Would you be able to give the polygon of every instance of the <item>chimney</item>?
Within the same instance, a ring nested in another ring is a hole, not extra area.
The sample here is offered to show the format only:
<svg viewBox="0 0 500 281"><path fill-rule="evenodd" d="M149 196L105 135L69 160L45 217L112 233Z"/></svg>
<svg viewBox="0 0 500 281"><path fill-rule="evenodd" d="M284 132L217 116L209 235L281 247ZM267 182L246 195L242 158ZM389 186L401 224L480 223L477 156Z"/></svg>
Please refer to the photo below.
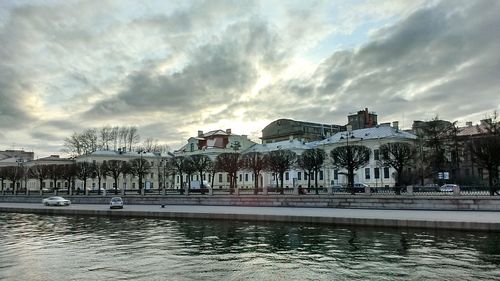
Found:
<svg viewBox="0 0 500 281"><path fill-rule="evenodd" d="M466 124L467 127L472 127L472 121L467 121Z"/></svg>
<svg viewBox="0 0 500 281"><path fill-rule="evenodd" d="M226 129L226 133L229 134L231 134L231 129Z"/></svg>
<svg viewBox="0 0 500 281"><path fill-rule="evenodd" d="M393 128L397 130L399 130L399 126L398 128L399 124L399 122L397 121L393 121L392 124L393 124Z"/></svg>
<svg viewBox="0 0 500 281"><path fill-rule="evenodd" d="M202 130L198 130L198 137L201 137L203 135L203 131Z"/></svg>
<svg viewBox="0 0 500 281"><path fill-rule="evenodd" d="M289 141L292 142L293 140L293 136L289 136Z"/></svg>

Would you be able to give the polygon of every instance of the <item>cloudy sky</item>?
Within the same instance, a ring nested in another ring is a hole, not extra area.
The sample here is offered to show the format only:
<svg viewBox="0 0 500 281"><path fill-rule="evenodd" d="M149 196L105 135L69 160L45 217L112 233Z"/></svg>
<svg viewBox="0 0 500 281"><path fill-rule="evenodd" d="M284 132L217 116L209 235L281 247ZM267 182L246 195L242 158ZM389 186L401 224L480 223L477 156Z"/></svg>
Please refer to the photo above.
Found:
<svg viewBox="0 0 500 281"><path fill-rule="evenodd" d="M500 0L473 1L379 1L375 0L335 1L210 1L38 0L0 0L0 149L22 149L34 151L39 157L61 152L64 138L89 127L137 125L142 138L152 137L176 149L199 130L232 129L234 133L247 134L257 141L264 126L275 119L282 118L345 125L348 114L367 107L378 114L380 122L398 121L405 127L410 127L413 120L428 120L437 115L442 119L477 122L500 107Z"/></svg>

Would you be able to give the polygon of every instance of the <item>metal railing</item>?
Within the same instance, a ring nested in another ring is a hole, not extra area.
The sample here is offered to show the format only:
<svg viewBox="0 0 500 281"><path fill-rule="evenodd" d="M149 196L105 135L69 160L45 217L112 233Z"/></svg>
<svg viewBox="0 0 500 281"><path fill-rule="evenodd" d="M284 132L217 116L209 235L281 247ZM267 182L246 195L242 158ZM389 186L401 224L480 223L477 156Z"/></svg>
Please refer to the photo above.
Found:
<svg viewBox="0 0 500 281"><path fill-rule="evenodd" d="M341 188L323 187L318 188L318 195L323 196L348 195L366 195L382 197L387 196L458 196L490 196L490 191L489 187L483 186L462 186L451 189L444 190L439 187L426 187L415 186L411 187L400 187L397 195L397 189L393 187L370 187L349 189L345 187ZM98 191L99 190L88 190L85 194L83 190L72 190L70 191L66 188L56 190L52 189L34 190L20 189L15 191L11 188L0 191L0 195L10 196L14 195L19 196L50 196L54 195L65 196L120 196L124 195L137 196L172 196L177 195L182 196L186 196L186 190L177 188L140 190L138 189L128 189L124 190L120 189L110 189ZM255 196L254 188L247 188L231 189L224 187L225 188L201 189L192 189L188 191L188 195L213 196L227 195L246 196ZM317 195L314 187L309 188L305 187L297 188L293 188L285 187L281 193L281 188L271 187L264 188L260 187L257 191L257 195L262 196L268 195L303 196ZM500 192L494 194L500 196Z"/></svg>

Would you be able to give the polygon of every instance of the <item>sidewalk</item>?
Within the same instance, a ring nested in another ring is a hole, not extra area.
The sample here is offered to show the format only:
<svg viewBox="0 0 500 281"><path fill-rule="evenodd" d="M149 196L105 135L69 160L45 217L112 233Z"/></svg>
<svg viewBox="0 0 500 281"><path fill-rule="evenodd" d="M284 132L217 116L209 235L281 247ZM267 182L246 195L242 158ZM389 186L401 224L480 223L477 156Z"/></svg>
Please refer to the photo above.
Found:
<svg viewBox="0 0 500 281"><path fill-rule="evenodd" d="M178 219L183 218L264 221L310 223L316 223L340 225L377 226L384 227L446 229L493 231L500 231L500 212L480 211L447 211L356 209L316 208L268 207L205 206L197 205L167 205L163 208L159 205L127 205L122 209L109 210L108 205L88 204L75 204L65 207L47 207L40 204L20 203L0 203L0 212L12 212L69 215L81 215L135 217L169 218Z"/></svg>

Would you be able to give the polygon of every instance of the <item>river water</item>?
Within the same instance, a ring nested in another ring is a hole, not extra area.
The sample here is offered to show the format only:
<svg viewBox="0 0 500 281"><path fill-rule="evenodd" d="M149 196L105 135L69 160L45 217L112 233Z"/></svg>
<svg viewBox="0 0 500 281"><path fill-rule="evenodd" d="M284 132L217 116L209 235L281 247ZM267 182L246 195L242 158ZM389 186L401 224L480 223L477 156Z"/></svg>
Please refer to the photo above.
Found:
<svg viewBox="0 0 500 281"><path fill-rule="evenodd" d="M46 216L31 214L0 213L0 280L218 280L500 280L500 233L495 233L381 229L375 228L356 228L319 225L225 221L179 220L66 216Z"/></svg>

